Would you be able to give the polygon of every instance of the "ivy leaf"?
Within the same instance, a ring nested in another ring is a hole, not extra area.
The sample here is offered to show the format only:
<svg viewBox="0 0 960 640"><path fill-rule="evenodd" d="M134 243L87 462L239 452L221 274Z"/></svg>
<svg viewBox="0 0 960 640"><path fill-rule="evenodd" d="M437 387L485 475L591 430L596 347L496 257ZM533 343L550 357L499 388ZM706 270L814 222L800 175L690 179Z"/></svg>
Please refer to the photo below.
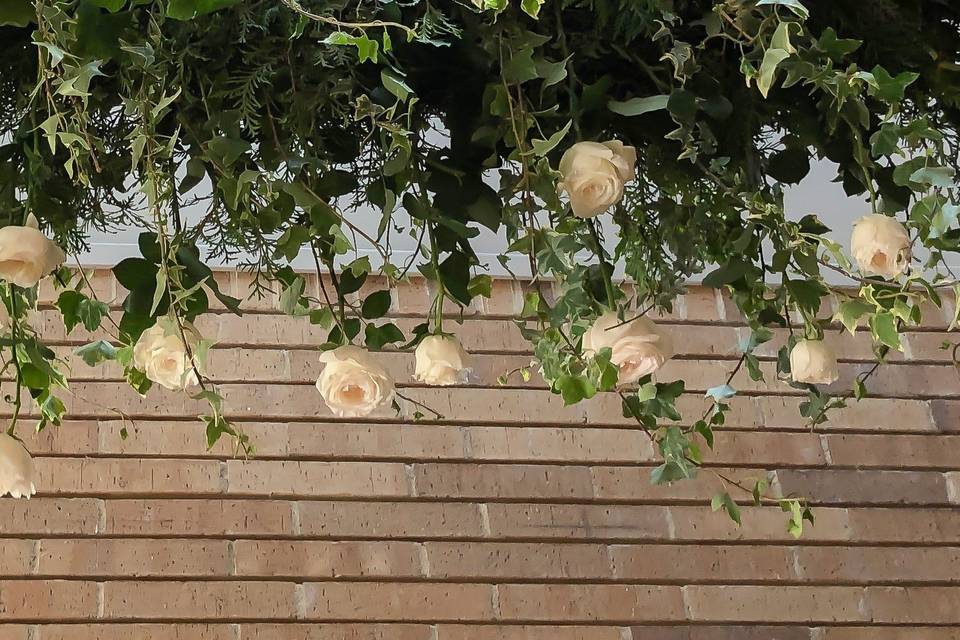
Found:
<svg viewBox="0 0 960 640"><path fill-rule="evenodd" d="M899 333L897 328L895 316L888 312L878 313L871 317L869 323L874 339L878 342L891 348L902 351Z"/></svg>
<svg viewBox="0 0 960 640"><path fill-rule="evenodd" d="M88 366L94 366L104 361L115 360L117 356L117 349L109 343L103 340L98 340L77 348L74 353L81 357Z"/></svg>
<svg viewBox="0 0 960 640"><path fill-rule="evenodd" d="M392 299L390 290L381 290L368 295L364 300L361 307L361 314L364 319L375 319L386 315L391 305Z"/></svg>
<svg viewBox="0 0 960 640"><path fill-rule="evenodd" d="M378 326L368 322L365 328L365 345L370 349L378 350L387 344L401 342L405 339L403 333L394 323L388 323Z"/></svg>
<svg viewBox="0 0 960 640"><path fill-rule="evenodd" d="M305 286L305 281L302 277L298 276L293 279L291 284L283 289L279 298L279 306L281 311L285 314L291 316L295 315Z"/></svg>
<svg viewBox="0 0 960 640"><path fill-rule="evenodd" d="M875 307L859 299L853 299L841 303L836 314L834 316L834 320L840 322L851 334L855 333L860 324L859 319L865 315L875 310Z"/></svg>
<svg viewBox="0 0 960 640"><path fill-rule="evenodd" d="M764 98L767 97L775 79L775 74L778 67L790 55L787 51L782 49L771 48L766 50L759 69L757 84L759 90Z"/></svg>
<svg viewBox="0 0 960 640"><path fill-rule="evenodd" d="M955 224L960 214L960 206L949 204L941 206L934 215L931 221L929 233L929 238L942 238Z"/></svg>
<svg viewBox="0 0 960 640"><path fill-rule="evenodd" d="M838 60L854 52L861 46L862 42L854 39L844 39L838 38L835 30L831 27L825 28L817 42L817 47L834 60Z"/></svg>
<svg viewBox="0 0 960 640"><path fill-rule="evenodd" d="M596 393L596 389L588 379L582 376L563 374L555 381L554 386L560 393L563 399L565 405L570 405L575 404L584 399L592 398Z"/></svg>
<svg viewBox="0 0 960 640"><path fill-rule="evenodd" d="M468 285L471 279L469 260L465 254L457 252L452 254L439 264L439 271L444 287L454 300L465 306L470 304L471 296L468 289Z"/></svg>
<svg viewBox="0 0 960 640"><path fill-rule="evenodd" d="M521 0L521 7L525 13L534 18L538 18L540 10L545 1L546 0Z"/></svg>
<svg viewBox="0 0 960 640"><path fill-rule="evenodd" d="M405 102L413 91L399 75L384 68L381 72L381 81L387 90L402 102Z"/></svg>
<svg viewBox="0 0 960 640"><path fill-rule="evenodd" d="M920 184L929 185L934 187L947 188L954 186L953 180L955 173L954 168L947 166L939 167L924 167L914 172L910 175L910 181Z"/></svg>
<svg viewBox="0 0 960 640"><path fill-rule="evenodd" d="M715 270L704 277L702 283L704 287L718 288L736 281L743 277L752 270L752 266L749 262L732 258L728 263L719 267Z"/></svg>
<svg viewBox="0 0 960 640"><path fill-rule="evenodd" d="M894 123L883 123L880 129L873 134L870 139L872 154L877 157L893 155L899 151L900 127Z"/></svg>
<svg viewBox="0 0 960 640"><path fill-rule="evenodd" d="M875 91L879 98L891 104L898 103L903 100L906 88L919 78L919 74L912 72L903 72L894 77L889 74L883 67L878 65L873 68L871 72L876 82L877 87Z"/></svg>
<svg viewBox="0 0 960 640"><path fill-rule="evenodd" d="M621 115L630 117L637 116L654 111L666 109L670 96L666 95L658 95L642 98L633 98L626 101L609 101L608 106L609 110L613 112Z"/></svg>
<svg viewBox="0 0 960 640"><path fill-rule="evenodd" d="M787 280L786 285L787 289L793 299L800 308L812 314L816 314L820 308L822 299L828 292L826 288L817 280L810 279L808 280Z"/></svg>
<svg viewBox="0 0 960 640"><path fill-rule="evenodd" d="M532 140L532 153L537 156L545 156L559 144L568 133L572 125L572 120L569 120L565 126L550 136L547 140L535 139Z"/></svg>
<svg viewBox="0 0 960 640"><path fill-rule="evenodd" d="M77 309L77 314L87 331L94 331L99 328L103 317L109 313L109 307L103 302L82 296Z"/></svg>
<svg viewBox="0 0 960 640"><path fill-rule="evenodd" d="M468 292L471 298L479 297L492 298L492 293L493 279L488 274L478 274L472 278L468 284Z"/></svg>
<svg viewBox="0 0 960 640"><path fill-rule="evenodd" d="M727 492L718 494L714 495L711 501L711 507L714 512L723 509L734 522L738 525L742 525L740 511L738 506Z"/></svg>
<svg viewBox="0 0 960 640"><path fill-rule="evenodd" d="M804 21L809 17L809 10L798 0L759 0L755 6L764 6L777 5L786 7Z"/></svg>
<svg viewBox="0 0 960 640"><path fill-rule="evenodd" d="M705 397L711 397L717 402L721 402L724 400L734 397L737 393L734 388L727 384L712 387L705 392Z"/></svg>

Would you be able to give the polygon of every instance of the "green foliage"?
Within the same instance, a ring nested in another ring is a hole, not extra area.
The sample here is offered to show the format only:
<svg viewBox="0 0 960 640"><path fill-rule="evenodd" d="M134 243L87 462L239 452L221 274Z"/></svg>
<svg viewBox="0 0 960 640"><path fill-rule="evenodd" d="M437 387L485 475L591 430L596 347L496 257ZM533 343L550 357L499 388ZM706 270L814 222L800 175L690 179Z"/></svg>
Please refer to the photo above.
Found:
<svg viewBox="0 0 960 640"><path fill-rule="evenodd" d="M960 288L944 266L960 248L957 183L960 112L956 10L940 0L921 0L914 20L902 7L861 3L853 18L841 3L809 3L802 0L729 0L725 2L482 0L455 2L192 0L50 0L39 4L12 0L1 3L0 222L18 225L32 212L70 253L84 248L89 229L140 228L139 256L119 262L113 272L126 293L118 321L84 281L60 272L56 304L66 328L108 333L77 351L88 364L116 359L133 389L146 394L152 383L132 363L132 348L143 331L158 322L185 336L215 300L234 313L241 303L222 290L207 263L246 255L260 292L277 295L280 310L324 328L329 346L361 341L370 349L414 345L427 334L442 333L449 314L492 295L493 285L472 245L483 227L508 239L502 264L528 263L537 283L525 292L520 324L548 386L568 404L611 392L621 393L624 411L649 433L664 458L652 480L665 483L696 475L702 442L712 447L737 389L736 374L763 380L765 366L755 349L782 326L793 336L777 355L777 377L790 380L789 349L799 337L823 337L828 297L837 294L826 273L850 278L860 289L842 293L833 320L850 332L869 331L880 362L943 288ZM685 383L641 380L636 388L620 385L612 351L584 352L582 336L599 314L612 308L626 321L653 309L670 311L689 277L705 272L704 284L727 292L752 331L729 378L711 386L701 419L678 412ZM860 272L816 215L791 220L783 211L783 185L797 183L823 158L837 164L837 181L868 210L904 221L917 256L921 246L931 258L890 279ZM597 226L574 216L558 190L560 158L575 142L615 139L637 149L636 177L609 211L617 237L605 243ZM28 388L45 421L58 422L64 410L50 389L67 384L52 354L29 326L27 311L36 306L36 292L7 286L3 301L14 320L9 342L18 383ZM407 337L389 320L390 293L363 289L378 271L393 283L419 270L436 293L427 318ZM198 369L208 344L200 339L190 359L211 412L203 420L211 446L225 434L246 450L250 443L223 416L222 399ZM825 422L829 410L867 394L868 372L845 394L793 383L807 395L801 412L813 425ZM802 531L806 503L784 501L793 534ZM301 256L314 259L318 288L289 264ZM360 228L353 213L371 207L381 214L377 229ZM613 264L621 264L633 286L628 294L612 282ZM738 521L736 503L724 492L713 505ZM400 234L416 242L412 255L393 255ZM202 205L205 215L191 224L180 211Z"/></svg>

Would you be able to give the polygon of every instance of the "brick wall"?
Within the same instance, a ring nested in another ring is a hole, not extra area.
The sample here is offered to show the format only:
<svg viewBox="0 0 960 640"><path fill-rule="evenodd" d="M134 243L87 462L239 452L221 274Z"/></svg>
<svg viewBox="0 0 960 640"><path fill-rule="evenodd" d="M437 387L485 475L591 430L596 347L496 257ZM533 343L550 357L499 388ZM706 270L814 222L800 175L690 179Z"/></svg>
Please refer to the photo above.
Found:
<svg viewBox="0 0 960 640"><path fill-rule="evenodd" d="M736 380L743 389L707 463L742 478L756 469L775 469L781 491L812 496L818 523L797 542L785 532L785 516L775 507L745 508L743 529L709 510L712 476L670 487L651 487L646 478L657 457L645 436L621 416L615 397L566 408L535 379L500 390L493 382L500 372L528 363L531 355L506 316L520 303L518 285L498 281L495 297L457 328L467 347L476 353L479 386L441 390L411 387L404 392L445 414L444 421L414 424L409 406L400 417L348 422L331 420L314 388L320 334L306 322L278 315L271 300L251 301L246 316L215 315L200 322L202 333L220 341L210 364L237 418L259 448L256 460L237 460L225 443L208 452L196 416L203 407L181 394L155 390L144 400L118 382L116 368L75 366L68 424L25 439L36 457L39 495L29 502L0 499L0 640L173 640L946 640L960 636L960 379L940 346L946 311L928 312L923 329L906 336L906 352L881 369L870 387L878 396L833 413L830 422L812 431L802 423L790 387ZM702 390L724 378L743 330L734 311L713 291L693 289L665 322L683 353L666 367L662 379L684 377L691 391L681 402L689 415L703 407ZM834 336L845 384L869 364L869 336ZM429 305L429 291L414 283L394 292L399 325L412 326ZM44 336L66 354L86 336L66 336L50 311L43 313ZM412 356L384 353L383 360L400 381L411 380ZM103 298L116 300L116 286L107 273L94 278ZM120 420L107 407L116 407L134 417L126 441L119 436ZM219 274L228 290L246 291L241 275Z"/></svg>

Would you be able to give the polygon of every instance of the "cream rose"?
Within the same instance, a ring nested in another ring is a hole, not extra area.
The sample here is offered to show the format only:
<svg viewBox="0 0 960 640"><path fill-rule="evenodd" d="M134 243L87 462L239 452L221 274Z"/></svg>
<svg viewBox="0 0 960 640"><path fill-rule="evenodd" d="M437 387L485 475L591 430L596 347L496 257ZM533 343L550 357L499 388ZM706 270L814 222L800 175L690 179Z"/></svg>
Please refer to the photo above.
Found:
<svg viewBox="0 0 960 640"><path fill-rule="evenodd" d="M612 351L611 362L618 366L618 383L623 384L630 384L656 371L673 355L672 342L652 321L645 317L639 317L625 323L618 318L617 314L611 311L600 316L583 336L582 347L587 354L593 354L608 346Z"/></svg>
<svg viewBox="0 0 960 640"><path fill-rule="evenodd" d="M559 168L562 178L558 187L569 195L571 207L575 215L582 218L590 218L599 215L621 200L623 196L624 183L634 179L637 155L634 147L626 146L617 140L602 143L588 142L577 143L567 150L562 157Z"/></svg>
<svg viewBox="0 0 960 640"><path fill-rule="evenodd" d="M861 217L854 223L851 240L851 252L863 272L887 277L895 277L904 271L910 258L910 240L906 228L895 218L880 214L872 214Z"/></svg>
<svg viewBox="0 0 960 640"><path fill-rule="evenodd" d="M415 379L426 384L440 386L446 386L456 384L465 380L470 368L470 357L456 338L451 336L432 335L422 339L415 352Z"/></svg>
<svg viewBox="0 0 960 640"><path fill-rule="evenodd" d="M383 367L378 364L366 350L349 344L320 354L320 362L326 365L317 380L316 385L324 401L333 413L339 417L363 417L369 415L379 408L392 402L395 395L394 381Z"/></svg>
<svg viewBox="0 0 960 640"><path fill-rule="evenodd" d="M25 497L28 499L36 493L33 477L34 475L33 462L30 455L20 442L5 433L0 432L0 497L8 494L15 498Z"/></svg>
<svg viewBox="0 0 960 640"><path fill-rule="evenodd" d="M56 244L41 233L38 228L38 223L34 215L30 213L24 226L7 226L0 229L0 278L23 288L34 286L45 276L51 273L65 261L65 254Z"/></svg>
<svg viewBox="0 0 960 640"><path fill-rule="evenodd" d="M798 342L790 352L791 375L794 381L799 383L820 384L830 384L839 378L837 359L831 349L821 340L803 340Z"/></svg>
<svg viewBox="0 0 960 640"><path fill-rule="evenodd" d="M143 332L134 347L133 362L137 368L143 370L148 379L168 389L179 389L198 384L198 380L183 341L173 330L169 332L160 324L156 324Z"/></svg>

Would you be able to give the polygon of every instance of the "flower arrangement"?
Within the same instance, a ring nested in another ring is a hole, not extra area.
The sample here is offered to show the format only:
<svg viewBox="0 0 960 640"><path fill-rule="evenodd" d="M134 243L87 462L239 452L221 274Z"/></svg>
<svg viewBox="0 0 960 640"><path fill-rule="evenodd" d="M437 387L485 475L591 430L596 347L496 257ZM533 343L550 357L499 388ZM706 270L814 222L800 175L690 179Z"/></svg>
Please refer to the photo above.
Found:
<svg viewBox="0 0 960 640"><path fill-rule="evenodd" d="M316 389L335 416L365 416L390 406L401 392L377 359L382 349L413 349L416 383L443 386L465 382L471 360L450 328L451 312L491 293L492 281L472 243L482 227L506 236L505 268L522 259L532 277L517 321L547 385L568 404L612 392L663 453L651 480L669 483L694 476L736 392L736 375L763 378L757 349L779 326L791 332L777 359L777 376L807 394L802 417L815 426L832 410L868 393L869 369L847 390L836 390L837 362L822 338L836 326L871 332L879 367L927 303L942 304L941 291L959 289L948 262L960 247L956 176L959 136L957 75L949 68L960 52L956 10L932 0L910 21L890 18L906 8L818 6L814 16L802 0L597 0L587 3L535 0L369 2L258 0L7 0L0 9L4 91L0 92L0 311L8 369L17 383L10 432L13 437L23 397L30 397L41 428L64 417L58 391L68 385L60 363L29 321L40 277L52 275L63 324L105 334L77 351L87 364L117 361L133 390L147 394L153 384L188 392L210 404L204 423L210 445L228 435L249 451L251 443L234 423L204 364L210 345L192 326L214 298L235 313L242 303L219 289L208 262L230 260L254 272L257 289L278 294L281 310L324 329ZM675 407L684 381L656 381L655 374L674 352L669 338L647 316L652 309L669 311L688 279L702 272L704 285L728 291L751 329L729 378L710 390L703 416L681 416ZM816 214L792 220L783 211L783 187L803 180L813 160L830 159L847 194L861 197L864 215L851 230L850 258ZM97 297L82 270L62 266L86 246L89 229L140 228L139 256L120 261L112 271L126 292L119 318ZM390 291L355 296L375 271L395 283L420 273L436 293L429 315L407 336L388 318ZM30 464L14 439L0 442L0 492L29 495ZM309 256L321 276L319 296L306 291L304 275L290 266L298 256ZM800 498L778 498L798 536L810 511ZM759 501L768 485L760 480L727 484ZM399 234L415 241L414 255L399 260L393 246ZM380 212L379 228L364 228L355 214L360 208ZM739 522L736 501L723 492L714 503ZM359 237L380 256L376 264L356 250ZM614 281L614 265L622 265L629 290ZM836 299L836 314L824 314L827 299Z"/></svg>

